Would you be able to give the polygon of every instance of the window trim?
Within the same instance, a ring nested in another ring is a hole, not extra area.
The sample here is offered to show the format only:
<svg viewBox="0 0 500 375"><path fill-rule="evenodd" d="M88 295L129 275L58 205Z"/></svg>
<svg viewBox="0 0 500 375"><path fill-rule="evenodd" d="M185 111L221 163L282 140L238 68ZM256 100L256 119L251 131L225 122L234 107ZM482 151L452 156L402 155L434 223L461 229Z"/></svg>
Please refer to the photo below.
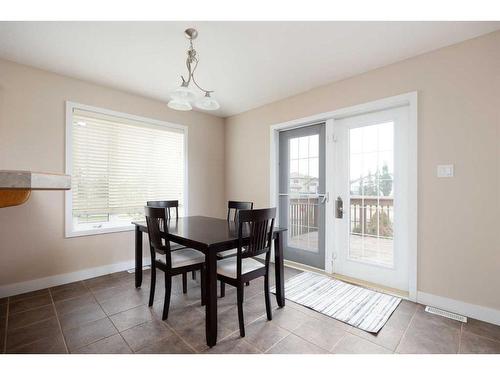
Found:
<svg viewBox="0 0 500 375"><path fill-rule="evenodd" d="M184 211L187 216L188 212L188 189L189 185L188 178L188 126L182 125L130 114L82 104L70 101L66 101L65 148L65 173L72 176L72 131L73 115L74 109L78 109L88 111L95 112L99 114L121 117L125 119L143 122L172 129L181 130L184 136ZM72 189L65 191L65 238L77 237L110 233L129 231L135 230L133 224L109 228L97 228L85 230L74 230L73 226L72 209Z"/></svg>

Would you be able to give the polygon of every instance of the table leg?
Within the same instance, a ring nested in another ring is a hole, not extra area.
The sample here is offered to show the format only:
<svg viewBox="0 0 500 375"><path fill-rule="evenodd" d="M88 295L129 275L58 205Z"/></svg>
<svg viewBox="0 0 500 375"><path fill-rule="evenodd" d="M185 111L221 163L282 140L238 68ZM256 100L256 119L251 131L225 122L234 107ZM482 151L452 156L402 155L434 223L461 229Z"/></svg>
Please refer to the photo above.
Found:
<svg viewBox="0 0 500 375"><path fill-rule="evenodd" d="M284 272L283 243L283 236L281 232L278 232L274 240L275 268L275 281L276 295L277 303L279 307L285 307L284 279Z"/></svg>
<svg viewBox="0 0 500 375"><path fill-rule="evenodd" d="M137 225L135 228L135 284L136 288L140 287L142 283L142 270L143 264L142 266L143 254L143 237L141 231Z"/></svg>
<svg viewBox="0 0 500 375"><path fill-rule="evenodd" d="M217 341L217 263L216 252L209 249L208 250L205 257L206 261L206 332L206 341L208 346L211 347L215 346Z"/></svg>

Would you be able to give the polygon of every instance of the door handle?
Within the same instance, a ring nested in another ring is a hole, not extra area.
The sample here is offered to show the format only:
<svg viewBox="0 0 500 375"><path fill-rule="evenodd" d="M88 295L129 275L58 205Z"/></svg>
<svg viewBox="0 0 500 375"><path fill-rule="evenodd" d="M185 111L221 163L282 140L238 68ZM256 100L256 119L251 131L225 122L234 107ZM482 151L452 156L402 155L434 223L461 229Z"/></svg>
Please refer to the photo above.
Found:
<svg viewBox="0 0 500 375"><path fill-rule="evenodd" d="M335 201L335 218L342 219L343 217L344 212L343 207L343 201L341 197L339 195Z"/></svg>
<svg viewBox="0 0 500 375"><path fill-rule="evenodd" d="M324 194L318 194L319 199L320 197L320 202L318 203L323 204L324 204L329 201L329 193L327 192Z"/></svg>

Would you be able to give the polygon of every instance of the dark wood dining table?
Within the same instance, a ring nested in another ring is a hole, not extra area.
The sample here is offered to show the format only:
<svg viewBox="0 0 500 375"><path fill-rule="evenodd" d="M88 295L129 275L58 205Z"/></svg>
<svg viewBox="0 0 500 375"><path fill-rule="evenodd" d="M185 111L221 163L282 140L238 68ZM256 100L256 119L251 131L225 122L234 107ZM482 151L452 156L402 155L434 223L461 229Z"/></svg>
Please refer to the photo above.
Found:
<svg viewBox="0 0 500 375"><path fill-rule="evenodd" d="M217 337L217 252L238 248L238 228L236 224L223 219L201 216L189 216L187 217L175 218L168 220L168 237L170 241L204 252L207 272L206 289L207 296L206 311L206 341L208 346L212 347L216 345ZM278 306L282 307L285 305L284 286L283 233L286 229L282 228L275 228L273 233L276 297ZM137 288L142 285L143 251L143 232L147 233L146 221L137 221L132 223L135 227L135 284Z"/></svg>

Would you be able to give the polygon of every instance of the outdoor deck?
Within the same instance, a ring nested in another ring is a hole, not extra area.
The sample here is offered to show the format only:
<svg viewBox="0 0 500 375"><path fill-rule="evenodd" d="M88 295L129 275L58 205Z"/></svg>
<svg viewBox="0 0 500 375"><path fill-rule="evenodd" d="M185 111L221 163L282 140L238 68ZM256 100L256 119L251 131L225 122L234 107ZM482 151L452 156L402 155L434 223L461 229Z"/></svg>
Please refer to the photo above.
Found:
<svg viewBox="0 0 500 375"><path fill-rule="evenodd" d="M358 234L351 234L350 239L350 251L349 256L351 259L374 263L382 263L380 264L391 266L393 261L393 240L385 238L378 238L370 236L362 236ZM313 231L304 234L296 235L288 239L288 244L293 247L299 248L305 251L316 252L318 251L318 231Z"/></svg>

